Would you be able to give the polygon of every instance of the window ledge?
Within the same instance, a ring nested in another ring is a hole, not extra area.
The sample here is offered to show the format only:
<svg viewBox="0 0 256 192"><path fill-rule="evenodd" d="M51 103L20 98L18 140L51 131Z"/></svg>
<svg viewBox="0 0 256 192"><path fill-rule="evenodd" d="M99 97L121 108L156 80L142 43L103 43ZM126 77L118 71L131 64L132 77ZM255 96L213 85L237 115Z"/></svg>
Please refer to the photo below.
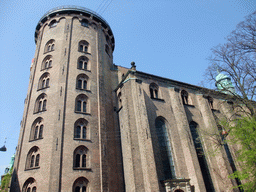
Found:
<svg viewBox="0 0 256 192"><path fill-rule="evenodd" d="M189 104L183 104L184 106L193 107L194 108L196 106Z"/></svg>
<svg viewBox="0 0 256 192"><path fill-rule="evenodd" d="M50 86L46 87L40 88L36 91L39 91L45 89L50 88Z"/></svg>
<svg viewBox="0 0 256 192"><path fill-rule="evenodd" d="M35 114L47 111L46 108L45 110L34 112L34 114Z"/></svg>
<svg viewBox="0 0 256 192"><path fill-rule="evenodd" d="M73 167L73 170L84 170L91 171L92 169L91 168L83 167Z"/></svg>
<svg viewBox="0 0 256 192"><path fill-rule="evenodd" d="M48 51L44 52L44 54L55 51L53 50Z"/></svg>
<svg viewBox="0 0 256 192"><path fill-rule="evenodd" d="M77 87L75 88L82 91L91 92L91 90L79 88Z"/></svg>
<svg viewBox="0 0 256 192"><path fill-rule="evenodd" d="M90 113L78 111L75 111L75 113L87 115L92 115Z"/></svg>
<svg viewBox="0 0 256 192"><path fill-rule="evenodd" d="M87 55L91 55L91 53L83 51L78 50L78 52L83 53Z"/></svg>
<svg viewBox="0 0 256 192"><path fill-rule="evenodd" d="M78 68L77 69L89 72L91 72L91 70L84 69Z"/></svg>
<svg viewBox="0 0 256 192"><path fill-rule="evenodd" d="M39 165L38 167L26 168L25 171L34 170L35 169L39 169L40 167Z"/></svg>
<svg viewBox="0 0 256 192"><path fill-rule="evenodd" d="M152 100L160 101L165 102L165 100L163 99L157 98L153 98L151 97Z"/></svg>
<svg viewBox="0 0 256 192"><path fill-rule="evenodd" d="M38 139L32 139L28 141L31 142L32 142L43 139L44 138L36 138Z"/></svg>
<svg viewBox="0 0 256 192"><path fill-rule="evenodd" d="M80 141L93 142L89 139L78 138L74 138L74 140Z"/></svg>
<svg viewBox="0 0 256 192"><path fill-rule="evenodd" d="M42 71L52 68L52 66L49 67L41 69L41 71Z"/></svg>

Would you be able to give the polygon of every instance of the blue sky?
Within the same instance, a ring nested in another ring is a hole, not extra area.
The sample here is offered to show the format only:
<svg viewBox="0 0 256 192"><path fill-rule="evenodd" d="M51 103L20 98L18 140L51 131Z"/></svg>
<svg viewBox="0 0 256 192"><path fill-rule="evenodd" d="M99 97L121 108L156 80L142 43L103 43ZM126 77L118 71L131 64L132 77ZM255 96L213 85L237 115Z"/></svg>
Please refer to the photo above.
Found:
<svg viewBox="0 0 256 192"><path fill-rule="evenodd" d="M225 38L236 26L240 22L244 20L244 17L256 11L256 0L82 0L64 0L60 1L54 0L0 0L0 99L0 148L6 142L7 152L0 152L0 175L2 175L6 166L9 164L11 157L15 152L15 148L18 141L20 126L20 122L22 118L24 106L24 100L26 96L28 86L31 60L34 56L35 50L34 34L36 25L42 16L50 9L63 5L74 5L86 7L100 14L110 25L115 37L114 64L126 67L130 67L131 60L136 62L137 70L156 75L192 84L198 85L203 79L203 74L208 65L207 57L211 54L211 48L225 42Z"/></svg>

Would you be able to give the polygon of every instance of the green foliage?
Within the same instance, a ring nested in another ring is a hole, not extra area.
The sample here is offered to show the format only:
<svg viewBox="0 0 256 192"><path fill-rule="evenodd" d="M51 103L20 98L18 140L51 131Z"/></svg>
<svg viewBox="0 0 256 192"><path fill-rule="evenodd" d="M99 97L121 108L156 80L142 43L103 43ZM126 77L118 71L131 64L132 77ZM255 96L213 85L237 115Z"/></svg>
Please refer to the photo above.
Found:
<svg viewBox="0 0 256 192"><path fill-rule="evenodd" d="M12 174L12 168L9 174L8 172L3 178L1 182L1 187L0 192L7 192L8 190L9 185L11 180Z"/></svg>
<svg viewBox="0 0 256 192"><path fill-rule="evenodd" d="M244 191L252 192L255 191L256 187L256 117L243 117L239 119L235 119L234 126L229 126L230 129L229 134L232 139L230 142L239 146L239 150L236 151L237 161L239 165L239 170L230 175L231 178L236 178L242 181L242 183L240 187L244 189Z"/></svg>

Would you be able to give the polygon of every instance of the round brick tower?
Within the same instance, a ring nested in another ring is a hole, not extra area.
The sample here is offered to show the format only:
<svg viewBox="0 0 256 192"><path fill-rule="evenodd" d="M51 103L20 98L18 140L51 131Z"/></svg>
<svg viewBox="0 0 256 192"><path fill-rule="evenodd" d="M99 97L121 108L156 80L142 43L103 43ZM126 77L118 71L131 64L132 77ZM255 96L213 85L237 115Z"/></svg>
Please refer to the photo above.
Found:
<svg viewBox="0 0 256 192"><path fill-rule="evenodd" d="M115 43L113 34L109 25L103 18L94 12L85 8L68 6L50 10L40 19L35 32L36 52L29 71L31 71L28 92L25 101L25 105L12 180L11 191L52 191L94 192L99 191L123 191L123 180L119 149L119 144L116 140L115 134L117 130L113 107L113 88L117 81L112 54L114 50Z"/></svg>

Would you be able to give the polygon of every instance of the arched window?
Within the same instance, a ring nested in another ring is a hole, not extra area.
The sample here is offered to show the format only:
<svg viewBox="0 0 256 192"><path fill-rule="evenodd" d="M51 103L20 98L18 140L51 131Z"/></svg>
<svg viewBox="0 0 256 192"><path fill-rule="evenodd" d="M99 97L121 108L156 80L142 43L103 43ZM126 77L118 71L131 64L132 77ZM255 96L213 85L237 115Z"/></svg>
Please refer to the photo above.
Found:
<svg viewBox="0 0 256 192"><path fill-rule="evenodd" d="M55 19L51 21L49 25L51 29L52 28L57 26L57 21Z"/></svg>
<svg viewBox="0 0 256 192"><path fill-rule="evenodd" d="M40 117L39 117L33 122L30 135L30 140L35 140L44 138L43 137L43 130L44 126L43 123L43 119Z"/></svg>
<svg viewBox="0 0 256 192"><path fill-rule="evenodd" d="M89 70L88 62L88 58L84 56L80 56L82 57L79 57L78 62L78 69L87 70Z"/></svg>
<svg viewBox="0 0 256 192"><path fill-rule="evenodd" d="M81 74L77 76L77 86L76 84L77 89L88 90L88 76L85 75L85 74Z"/></svg>
<svg viewBox="0 0 256 192"><path fill-rule="evenodd" d="M87 53L88 51L89 43L87 41L83 40L79 42L78 48L79 52L82 52Z"/></svg>
<svg viewBox="0 0 256 192"><path fill-rule="evenodd" d="M161 117L157 117L155 121L155 128L158 140L159 145L159 149L161 157L161 174L162 180L171 179L175 178L175 171L174 164L173 160L172 153L171 145L167 128L166 127L165 119Z"/></svg>
<svg viewBox="0 0 256 192"><path fill-rule="evenodd" d="M49 86L49 84L50 76L48 72L45 73L40 77L38 85L38 89L42 89L50 87Z"/></svg>
<svg viewBox="0 0 256 192"><path fill-rule="evenodd" d="M45 46L44 53L51 52L49 51L54 51L55 47L55 40L52 39L48 41ZM56 23L57 25L57 22Z"/></svg>
<svg viewBox="0 0 256 192"><path fill-rule="evenodd" d="M75 122L74 127L74 138L77 139L88 139L88 127L87 129L88 122L84 119L79 119Z"/></svg>
<svg viewBox="0 0 256 192"><path fill-rule="evenodd" d="M118 104L119 110L122 106L122 101L121 96L122 96L121 92L119 92L117 97L118 99Z"/></svg>
<svg viewBox="0 0 256 192"><path fill-rule="evenodd" d="M88 149L84 146L80 146L76 148L74 152L74 165L73 163L74 169L81 169L88 168L89 161L88 157L87 153L88 155Z"/></svg>
<svg viewBox="0 0 256 192"><path fill-rule="evenodd" d="M209 104L210 108L210 109L214 109L213 104L213 98L210 96L206 96L206 98Z"/></svg>
<svg viewBox="0 0 256 192"><path fill-rule="evenodd" d="M89 23L88 20L84 19L82 19L81 24L83 27L88 27Z"/></svg>
<svg viewBox="0 0 256 192"><path fill-rule="evenodd" d="M30 169L39 168L39 163L40 159L39 148L36 146L35 146L31 148L27 156L26 165L26 169Z"/></svg>
<svg viewBox="0 0 256 192"><path fill-rule="evenodd" d="M31 177L27 179L24 184L22 190L22 192L36 192L36 182L34 178Z"/></svg>
<svg viewBox="0 0 256 192"><path fill-rule="evenodd" d="M34 112L36 113L39 112L46 111L46 105L47 101L46 97L47 98L46 94L42 93L41 96L40 94L36 100Z"/></svg>
<svg viewBox="0 0 256 192"><path fill-rule="evenodd" d="M52 67L52 56L51 55L47 55L44 59L42 63L41 69L43 69L41 70L47 69Z"/></svg>
<svg viewBox="0 0 256 192"><path fill-rule="evenodd" d="M90 191L88 189L88 185L89 181L84 177L78 177L80 178L76 179L73 185L73 190L71 191L76 192L86 192Z"/></svg>
<svg viewBox="0 0 256 192"><path fill-rule="evenodd" d="M88 113L88 97L86 95L82 94L81 94L77 96L76 101L76 106L75 111L77 112Z"/></svg>
<svg viewBox="0 0 256 192"><path fill-rule="evenodd" d="M188 105L189 103L188 96L188 92L184 90L182 90L181 93L182 101L184 105Z"/></svg>
<svg viewBox="0 0 256 192"><path fill-rule="evenodd" d="M198 131L198 125L196 122L192 121L191 121L189 125L191 133L193 140L194 145L198 159L199 164L201 169L201 171L205 185L206 189L207 192L211 192L215 191L213 185L210 173L207 162L205 156L203 148L200 137Z"/></svg>
<svg viewBox="0 0 256 192"><path fill-rule="evenodd" d="M151 83L149 87L150 89L150 96L151 98L155 98L158 99L159 97L159 88L157 84L153 83Z"/></svg>

